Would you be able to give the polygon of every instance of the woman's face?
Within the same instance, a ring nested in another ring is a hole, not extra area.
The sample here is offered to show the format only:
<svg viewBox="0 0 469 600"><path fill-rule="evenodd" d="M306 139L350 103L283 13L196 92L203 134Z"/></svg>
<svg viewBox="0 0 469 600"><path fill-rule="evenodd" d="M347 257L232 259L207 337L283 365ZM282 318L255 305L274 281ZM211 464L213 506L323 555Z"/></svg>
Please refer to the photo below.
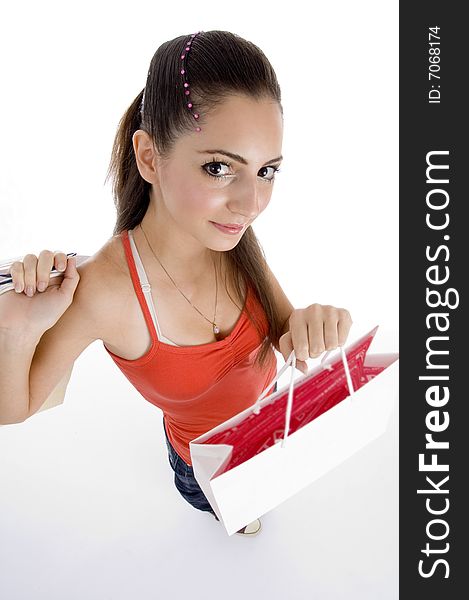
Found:
<svg viewBox="0 0 469 600"><path fill-rule="evenodd" d="M169 160L159 162L157 168L156 210L160 201L164 206L163 213L167 213L169 228L176 227L201 243L204 247L219 251L226 251L236 246L246 229L268 205L272 194L276 168L280 166L283 131L283 119L277 102L264 100L258 101L242 96L231 96L208 116L205 124L200 122L201 131L191 133L179 139ZM239 233L231 234L214 227L213 222L221 224L240 224L245 225ZM194 118L194 129L199 123Z"/></svg>

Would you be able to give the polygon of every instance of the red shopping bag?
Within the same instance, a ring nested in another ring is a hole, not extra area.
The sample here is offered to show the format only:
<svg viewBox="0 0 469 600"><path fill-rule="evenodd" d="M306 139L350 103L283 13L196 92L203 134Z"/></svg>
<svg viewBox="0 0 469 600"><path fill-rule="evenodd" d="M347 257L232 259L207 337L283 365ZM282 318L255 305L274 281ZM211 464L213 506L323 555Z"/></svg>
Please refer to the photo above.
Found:
<svg viewBox="0 0 469 600"><path fill-rule="evenodd" d="M272 402L262 409L262 418L258 417L258 412L251 414L240 423L224 431L215 434L205 440L205 444L227 444L233 447L231 459L217 474L218 475L233 468L284 439L284 422L289 389L285 389L271 395ZM349 396L347 377L343 362L340 356L320 372L307 375L296 384L293 394L292 410L289 426L289 436ZM376 326L371 332L359 340L346 351L346 357L353 388L356 391L384 369L384 366L365 366L365 359L367 351L377 330Z"/></svg>

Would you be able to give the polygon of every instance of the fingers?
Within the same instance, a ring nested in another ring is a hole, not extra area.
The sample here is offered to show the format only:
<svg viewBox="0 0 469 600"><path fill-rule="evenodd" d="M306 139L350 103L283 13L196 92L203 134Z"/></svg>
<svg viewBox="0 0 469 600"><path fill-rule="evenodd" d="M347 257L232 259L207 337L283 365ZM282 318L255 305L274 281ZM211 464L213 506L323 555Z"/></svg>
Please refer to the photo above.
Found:
<svg viewBox="0 0 469 600"><path fill-rule="evenodd" d="M40 253L38 262L37 273L38 291L45 291L50 284L54 282L50 277L51 272L54 267L56 271L65 273L67 266L67 257L65 253L60 251L54 252L45 250Z"/></svg>
<svg viewBox="0 0 469 600"><path fill-rule="evenodd" d="M297 361L303 361L307 360L309 351L308 328L308 320L304 310L294 310L290 317L290 324L291 340Z"/></svg>
<svg viewBox="0 0 469 600"><path fill-rule="evenodd" d="M55 267L57 271L65 271L67 264L67 257L65 253L61 252L54 252L47 250L43 250L38 257L33 254L28 254L24 256L23 261L16 261L11 265L10 270L12 276L12 280L16 292L20 293L24 291L31 298L37 291L42 292L47 288L49 284L51 271Z"/></svg>
<svg viewBox="0 0 469 600"><path fill-rule="evenodd" d="M325 350L329 351L333 350L338 347L338 324L339 320L338 309L328 306L325 308L324 331L324 342Z"/></svg>
<svg viewBox="0 0 469 600"><path fill-rule="evenodd" d="M290 317L290 328L292 344L297 360L302 361L320 356L325 351L331 351L345 344L352 324L350 314L347 310L327 305L314 304L304 309L295 309Z"/></svg>
<svg viewBox="0 0 469 600"><path fill-rule="evenodd" d="M287 331L279 340L279 348L286 362L291 353L294 348L293 344L291 331ZM306 362L298 359L298 355L295 350L296 368L300 371L305 374L308 372L308 366Z"/></svg>
<svg viewBox="0 0 469 600"><path fill-rule="evenodd" d="M71 257L68 261L63 280L59 290L61 293L73 296L77 286L80 279L80 276L76 268L76 257Z"/></svg>
<svg viewBox="0 0 469 600"><path fill-rule="evenodd" d="M35 273L37 286L37 291L42 292L48 287L50 279L50 274L53 267L60 271L64 270L65 267L63 266L65 254L61 252L55 253L51 251L45 250L40 253L37 263L37 268Z"/></svg>
<svg viewBox="0 0 469 600"><path fill-rule="evenodd" d="M323 306L319 304L314 304L307 308L306 314L308 330L309 353L307 357L312 358L317 357L325 351L324 322Z"/></svg>
<svg viewBox="0 0 469 600"><path fill-rule="evenodd" d="M24 284L26 293L29 297L33 296L36 290L36 279L37 257L32 254L28 254L23 258L24 278Z"/></svg>
<svg viewBox="0 0 469 600"><path fill-rule="evenodd" d="M339 320L337 325L338 337L338 345L343 346L346 341L351 327L353 322L350 313L345 309L338 309L341 311Z"/></svg>
<svg viewBox="0 0 469 600"><path fill-rule="evenodd" d="M67 264L67 257L65 253L61 252L56 252L54 256L54 265L57 270L58 271L62 272L66 270Z"/></svg>
<svg viewBox="0 0 469 600"><path fill-rule="evenodd" d="M294 349L296 358L301 361L305 361L309 358L313 358L317 357L324 352L325 348L324 323L324 307L319 304L314 304L305 309L295 310L290 319L290 324ZM328 325L328 332L330 329L330 325Z"/></svg>

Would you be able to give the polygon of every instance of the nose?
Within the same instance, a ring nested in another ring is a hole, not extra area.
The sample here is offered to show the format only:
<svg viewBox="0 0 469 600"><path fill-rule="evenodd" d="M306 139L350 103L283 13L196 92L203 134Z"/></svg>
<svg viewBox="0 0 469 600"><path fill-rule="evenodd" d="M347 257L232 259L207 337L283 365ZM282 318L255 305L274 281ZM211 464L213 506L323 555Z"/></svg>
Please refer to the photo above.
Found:
<svg viewBox="0 0 469 600"><path fill-rule="evenodd" d="M234 214L242 215L244 221L253 221L266 206L270 198L270 192L267 197L265 192L261 192L259 189L259 184L257 181L253 184L247 181L242 185L240 184L236 190L234 185L232 191L233 195L228 204L229 210ZM265 188L267 184L261 182L260 185L264 185Z"/></svg>

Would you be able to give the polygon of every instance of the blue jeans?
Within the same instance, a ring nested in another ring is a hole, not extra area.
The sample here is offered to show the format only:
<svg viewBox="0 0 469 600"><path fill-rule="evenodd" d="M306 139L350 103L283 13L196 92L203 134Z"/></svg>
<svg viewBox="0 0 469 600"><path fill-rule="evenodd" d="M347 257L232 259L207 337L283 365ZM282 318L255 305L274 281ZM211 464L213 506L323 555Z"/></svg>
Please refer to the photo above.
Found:
<svg viewBox="0 0 469 600"><path fill-rule="evenodd" d="M194 476L193 468L185 463L184 459L179 456L171 444L168 438L163 419L163 425L166 439L166 443L168 450L169 463L174 472L174 482L176 487L185 500L195 508L199 510L211 512L215 517L216 515Z"/></svg>
<svg viewBox="0 0 469 600"><path fill-rule="evenodd" d="M196 480L194 475L193 468L185 463L184 459L179 456L169 441L163 418L163 426L165 434L168 451L169 463L175 474L174 479L175 485L177 489L186 501L198 510L210 512L216 517L216 514L210 504ZM274 387L275 392L277 389L277 381Z"/></svg>

